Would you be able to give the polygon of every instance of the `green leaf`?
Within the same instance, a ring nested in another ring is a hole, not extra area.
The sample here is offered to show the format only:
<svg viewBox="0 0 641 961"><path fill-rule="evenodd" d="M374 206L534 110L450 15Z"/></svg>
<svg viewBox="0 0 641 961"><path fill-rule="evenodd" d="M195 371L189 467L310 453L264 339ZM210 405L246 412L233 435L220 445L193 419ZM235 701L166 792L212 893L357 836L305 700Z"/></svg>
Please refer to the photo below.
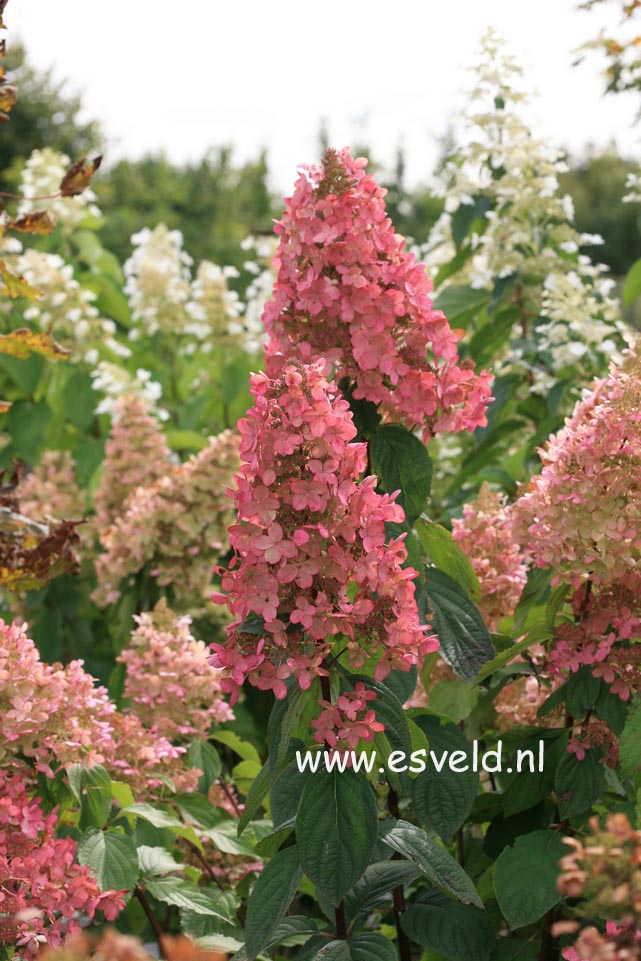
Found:
<svg viewBox="0 0 641 961"><path fill-rule="evenodd" d="M375 796L367 778L348 769L343 773L322 771L309 778L304 786L296 818L296 838L304 872L324 897L336 906L365 870L377 840L378 824Z"/></svg>
<svg viewBox="0 0 641 961"><path fill-rule="evenodd" d="M472 682L484 665L494 658L494 650L490 636L478 609L453 578L446 573L434 568L428 568L425 572L425 589L433 614L430 621L440 640L440 652L443 657L453 668L456 674L465 681Z"/></svg>
<svg viewBox="0 0 641 961"><path fill-rule="evenodd" d="M555 775L555 789L559 805L559 814L561 819L568 819L589 810L596 801L604 785L605 775L603 764L599 762L603 753L599 750L588 750L582 760L566 751L558 764Z"/></svg>
<svg viewBox="0 0 641 961"><path fill-rule="evenodd" d="M319 694L315 683L307 690L301 689L297 682L289 685L287 694L284 699L276 699L269 718L268 727L268 756L272 769L278 766L282 763L289 751L292 739L305 716L309 711L313 711L305 725L305 735L309 729L309 722L316 714Z"/></svg>
<svg viewBox="0 0 641 961"><path fill-rule="evenodd" d="M227 854L253 856L254 852L253 844L247 835L244 837L238 837L237 822L233 819L219 821L214 827L198 832L212 841L217 849Z"/></svg>
<svg viewBox="0 0 641 961"><path fill-rule="evenodd" d="M415 864L404 860L390 860L369 865L361 877L350 891L346 895L344 901L346 917L348 923L359 914L367 915L377 906L389 900L393 889L400 886L405 886L415 880L421 873Z"/></svg>
<svg viewBox="0 0 641 961"><path fill-rule="evenodd" d="M206 437L194 430L186 429L171 429L166 431L166 439L170 448L175 451L183 451L198 452L205 449L209 443Z"/></svg>
<svg viewBox="0 0 641 961"><path fill-rule="evenodd" d="M460 246L475 222L483 218L491 206L491 199L482 193L471 199L473 203L461 203L452 216L452 237L457 248Z"/></svg>
<svg viewBox="0 0 641 961"><path fill-rule="evenodd" d="M174 801L180 809L181 813L188 822L192 823L204 828L211 828L217 825L224 817L220 809L214 806L204 795L197 793L183 793L175 796Z"/></svg>
<svg viewBox="0 0 641 961"><path fill-rule="evenodd" d="M111 793L113 799L119 807L123 808L131 805L135 803L134 795L128 783L111 780Z"/></svg>
<svg viewBox="0 0 641 961"><path fill-rule="evenodd" d="M132 890L136 883L139 871L137 851L132 839L115 831L101 831L93 826L82 835L78 843L77 856L79 863L87 866L95 876L101 890Z"/></svg>
<svg viewBox="0 0 641 961"><path fill-rule="evenodd" d="M352 961L397 961L397 953L393 944L381 934L374 932L369 932L349 936L348 940Z"/></svg>
<svg viewBox="0 0 641 961"><path fill-rule="evenodd" d="M192 827L184 824L172 815L147 803L137 803L122 809L120 813L124 815L137 817L149 822L156 828L166 829L179 836L183 836L201 850L202 846L197 835Z"/></svg>
<svg viewBox="0 0 641 961"><path fill-rule="evenodd" d="M465 327L474 316L478 313L489 303L490 294L487 290L474 288L468 286L458 285L445 288L435 299L434 304L435 308L443 311L452 325Z"/></svg>
<svg viewBox="0 0 641 961"><path fill-rule="evenodd" d="M378 428L370 442L370 450L373 471L378 477L386 492L392 493L400 489L401 493L398 500L405 512L407 522L410 527L426 507L431 487L432 471L432 462L423 443L412 433L401 425L389 424Z"/></svg>
<svg viewBox="0 0 641 961"><path fill-rule="evenodd" d="M252 890L248 905L245 926L247 955L251 959L257 956L269 943L278 925L292 902L302 876L302 872L296 847L290 847L278 852L264 868Z"/></svg>
<svg viewBox="0 0 641 961"><path fill-rule="evenodd" d="M569 852L560 834L549 830L539 830L519 837L512 847L505 848L495 863L494 872L494 889L499 906L511 929L526 926L538 920L560 901L561 897L556 887L560 859Z"/></svg>
<svg viewBox="0 0 641 961"><path fill-rule="evenodd" d="M479 780L479 774L471 769L473 748L462 733L454 724L440 723L437 718L424 715L416 718L415 722L427 736L430 750L439 761L447 750L448 760L455 751L463 752L470 769L466 772L452 770L446 762L439 773L433 767L414 780L412 786L413 801L419 819L447 842L463 823L472 809L477 795Z"/></svg>
<svg viewBox="0 0 641 961"><path fill-rule="evenodd" d="M348 942L344 940L333 940L328 942L314 955L311 961L351 961L351 955Z"/></svg>
<svg viewBox="0 0 641 961"><path fill-rule="evenodd" d="M244 760L254 760L260 764L261 760L257 750L253 745L246 741L242 740L236 732L231 730L219 730L211 734L212 739L229 747Z"/></svg>
<svg viewBox="0 0 641 961"><path fill-rule="evenodd" d="M495 943L495 934L484 912L475 907L461 905L442 895L438 896L431 895L429 902L412 905L402 916L401 926L410 939L417 943L428 947L450 961L488 961Z"/></svg>
<svg viewBox="0 0 641 961"><path fill-rule="evenodd" d="M179 864L168 851L161 847L156 847L144 845L139 845L137 849L138 863L141 874L155 876L161 876L181 869L183 865Z"/></svg>
<svg viewBox="0 0 641 961"><path fill-rule="evenodd" d="M472 336L469 346L469 352L478 367L482 367L492 362L509 339L519 314L517 310L505 309L492 314L488 322L483 324Z"/></svg>
<svg viewBox="0 0 641 961"><path fill-rule="evenodd" d="M504 815L509 816L531 808L546 798L553 789L556 769L565 753L568 734L567 729L555 729L549 730L541 729L528 736L516 747L512 763L516 762L516 768L512 777L508 779L506 775L511 774L511 767L501 777L507 781L508 786L505 792ZM543 742L543 757L542 772L540 769L540 742ZM531 751L533 756L526 755L524 751ZM498 751L504 745L499 740Z"/></svg>
<svg viewBox="0 0 641 961"><path fill-rule="evenodd" d="M510 645L510 646L498 654L482 668L474 680L474 684L480 684L494 673L512 661L515 657L524 652L535 643L541 643L552 636L551 630L547 628L540 630L535 627L536 635L537 636L533 637L534 631L530 631L522 640Z"/></svg>
<svg viewBox="0 0 641 961"><path fill-rule="evenodd" d="M403 820L385 822L381 829L381 837L391 848L410 860L435 884L466 904L475 904L482 908L482 903L472 881L466 873L441 844L435 835Z"/></svg>
<svg viewBox="0 0 641 961"><path fill-rule="evenodd" d="M419 517L415 523L415 527L421 544L427 557L435 566L449 575L460 584L468 595L477 602L481 599L481 591L479 582L470 560L462 551L448 530L424 517Z"/></svg>
<svg viewBox="0 0 641 961"><path fill-rule="evenodd" d="M79 764L75 764L67 770L69 785L74 795L79 802L81 811L80 828L84 829L92 826L99 828L105 824L111 811L112 803L112 787L109 775L102 765L96 764L93 768L89 769Z"/></svg>
<svg viewBox="0 0 641 961"><path fill-rule="evenodd" d="M200 769L203 773L199 781L199 792L205 794L220 775L221 771L221 761L214 747L206 741L196 740L191 743L186 754L186 760L190 767L194 767Z"/></svg>
<svg viewBox="0 0 641 961"><path fill-rule="evenodd" d="M627 777L637 770L641 769L641 696L636 695L628 709L626 722L619 739L619 761L623 776Z"/></svg>
<svg viewBox="0 0 641 961"><path fill-rule="evenodd" d="M305 916L295 915L283 918L276 928L270 941L265 947L266 950L288 939L303 935L318 934L318 928L312 919ZM248 961L248 957L244 947L234 955L231 961Z"/></svg>
<svg viewBox="0 0 641 961"><path fill-rule="evenodd" d="M231 923L233 919L230 915L228 903L221 897L219 892L209 888L199 888L194 884L183 879L172 877L161 877L163 878L148 879L145 884L145 888L153 897L162 902L183 909L187 909L197 914L216 917Z"/></svg>
<svg viewBox="0 0 641 961"><path fill-rule="evenodd" d="M641 293L641 258L632 265L626 276L623 287L623 296L624 304L627 308Z"/></svg>
<svg viewBox="0 0 641 961"><path fill-rule="evenodd" d="M283 844L290 836L294 829L295 823L295 819L291 818L288 822L264 837L255 845L255 854L261 858L272 858L279 851Z"/></svg>
<svg viewBox="0 0 641 961"><path fill-rule="evenodd" d="M431 710L456 724L468 718L478 702L479 692L477 688L469 685L465 681L455 680L444 680L438 682L431 687L429 693L429 705Z"/></svg>

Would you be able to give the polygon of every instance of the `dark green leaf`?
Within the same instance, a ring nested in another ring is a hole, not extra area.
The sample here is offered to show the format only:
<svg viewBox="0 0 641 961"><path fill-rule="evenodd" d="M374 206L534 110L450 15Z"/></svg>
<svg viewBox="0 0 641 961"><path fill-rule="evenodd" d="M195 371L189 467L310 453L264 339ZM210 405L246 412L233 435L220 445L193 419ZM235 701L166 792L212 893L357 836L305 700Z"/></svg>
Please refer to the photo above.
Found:
<svg viewBox="0 0 641 961"><path fill-rule="evenodd" d="M626 722L619 739L619 761L623 776L626 777L641 769L641 696L636 695L628 710Z"/></svg>
<svg viewBox="0 0 641 961"><path fill-rule="evenodd" d="M245 929L246 937L246 951L250 959L256 957L269 943L277 927L290 905L302 876L302 872L296 847L290 847L278 852L264 868L260 874L252 891L247 910Z"/></svg>
<svg viewBox="0 0 641 961"><path fill-rule="evenodd" d="M604 768L600 761L602 756L601 751L592 749L586 752L585 756L582 760L578 760L576 755L566 752L561 759L557 767L555 777L555 789L559 805L559 814L562 819L567 819L586 812L595 802L603 786L605 777Z"/></svg>
<svg viewBox="0 0 641 961"><path fill-rule="evenodd" d="M426 507L431 487L432 469L431 460L423 443L412 433L401 425L389 424L378 428L370 442L370 450L373 470L387 493L401 490L398 501L404 509L408 525L412 525Z"/></svg>
<svg viewBox="0 0 641 961"><path fill-rule="evenodd" d="M379 933L373 932L369 932L349 936L348 940L352 961L397 961L397 952L392 942Z"/></svg>
<svg viewBox="0 0 641 961"><path fill-rule="evenodd" d="M443 840L448 841L466 819L474 804L478 790L479 774L472 770L472 758L473 748L459 729L453 724L439 722L438 718L424 715L416 718L415 722L427 736L430 750L440 760L447 751L448 760L455 751L463 752L470 768L467 772L452 770L446 762L439 773L431 766L412 782L412 792L415 809L422 823L440 835Z"/></svg>
<svg viewBox="0 0 641 961"><path fill-rule="evenodd" d="M301 860L305 873L323 896L336 905L364 872L376 843L378 824L375 797L367 778L348 770L343 773L320 771L308 779L303 791L296 819L296 837Z"/></svg>
<svg viewBox="0 0 641 961"><path fill-rule="evenodd" d="M402 928L411 939L417 943L428 947L451 961L488 961L495 941L494 931L483 911L478 908L459 904L442 895L438 897L431 897L427 903L419 903L411 906L402 916Z"/></svg>
<svg viewBox="0 0 641 961"><path fill-rule="evenodd" d="M444 572L434 568L428 568L425 573L425 589L433 614L430 621L439 638L441 647L440 654L453 668L457 675L466 681L471 682L486 663L494 658L494 650L490 636L478 609L453 578Z"/></svg>
<svg viewBox="0 0 641 961"><path fill-rule="evenodd" d="M415 526L421 544L427 557L436 567L452 577L459 584L472 599L479 601L481 597L480 585L469 558L464 554L448 530L424 517L418 517Z"/></svg>
<svg viewBox="0 0 641 961"><path fill-rule="evenodd" d="M441 844L435 835L405 821L387 821L381 828L381 837L391 848L410 860L434 883L466 904L475 904L481 907L482 903L471 879Z"/></svg>
<svg viewBox="0 0 641 961"><path fill-rule="evenodd" d="M221 764L220 759L214 747L206 741L198 740L191 743L187 752L186 757L189 766L200 769L203 773L199 781L198 788L201 793L206 794L211 786L219 776L221 772Z"/></svg>
<svg viewBox="0 0 641 961"><path fill-rule="evenodd" d="M499 906L511 929L522 927L537 921L561 900L556 885L560 859L569 852L560 834L546 829L526 834L517 839L513 847L505 848L497 860L494 869L494 887Z"/></svg>

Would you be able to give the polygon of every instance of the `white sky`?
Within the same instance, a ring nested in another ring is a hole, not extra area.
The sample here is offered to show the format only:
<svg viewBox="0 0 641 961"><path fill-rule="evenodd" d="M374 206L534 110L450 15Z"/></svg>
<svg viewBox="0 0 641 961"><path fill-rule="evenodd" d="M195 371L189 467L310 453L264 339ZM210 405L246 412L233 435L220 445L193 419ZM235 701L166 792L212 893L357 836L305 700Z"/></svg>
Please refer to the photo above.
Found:
<svg viewBox="0 0 641 961"><path fill-rule="evenodd" d="M573 51L605 25L616 26L615 8L597 6L592 13L578 12L576 0L315 0L55 0L10 0L4 16L11 35L22 38L36 66L51 66L83 94L87 115L101 120L110 143L104 161L162 150L174 161L198 160L208 147L232 142L238 159L253 158L263 146L267 147L275 188L288 192L298 163L317 160L319 119L326 117L332 146L358 142L370 144L377 160L391 164L399 141L406 147L409 181L428 180L438 153L437 138L444 133L470 81L465 66L473 62L481 34L490 24L500 30L525 68L529 87L538 93L534 109L536 129L556 145L578 153L588 141L603 147L614 138L623 154L641 158L641 125L632 127L641 95L602 96L602 60L594 53L580 67L572 68Z"/></svg>

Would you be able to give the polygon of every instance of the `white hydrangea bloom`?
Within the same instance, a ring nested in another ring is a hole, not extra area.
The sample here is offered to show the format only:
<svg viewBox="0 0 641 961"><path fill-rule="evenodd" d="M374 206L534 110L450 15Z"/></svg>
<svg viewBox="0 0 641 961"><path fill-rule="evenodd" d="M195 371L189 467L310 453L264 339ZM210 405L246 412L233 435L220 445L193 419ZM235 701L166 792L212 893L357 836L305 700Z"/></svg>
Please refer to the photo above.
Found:
<svg viewBox="0 0 641 961"><path fill-rule="evenodd" d="M457 252L454 232L467 207L477 204L476 217L484 221L484 229L465 241L469 255L458 269L449 275L441 287L461 284L492 291L497 280L513 276L519 280L513 298L519 313L512 340L530 340L531 352L509 343L496 373L516 368L526 374L530 388L544 393L554 381L553 375L570 365L586 377L604 370L615 351L627 341L627 329L602 268L580 253L580 246L602 242L602 238L580 234L573 225L573 201L560 190L559 176L568 169L561 153L535 137L521 114L529 96L519 87L522 71L505 51L502 39L491 30L484 36L469 106L463 118L463 143L444 169L447 191L445 208L422 251L431 271L450 263Z"/></svg>
<svg viewBox="0 0 641 961"><path fill-rule="evenodd" d="M57 254L48 253L29 247L12 261L16 271L24 276L25 280L40 292L40 297L23 311L23 319L55 334L72 352L73 357L90 362L96 348L104 347L117 356L128 357L132 352L116 339L116 324L110 319L101 316L95 305L96 296L93 291L83 288L74 277L72 266Z"/></svg>
<svg viewBox="0 0 641 961"><path fill-rule="evenodd" d="M90 187L76 197L56 197L62 180L71 162L69 157L50 148L35 149L27 161L22 174L20 189L23 198L18 205L18 214L22 215L38 210L49 210L53 215L57 223L61 225L64 233L71 233L90 217L101 218L101 212L96 203L96 195Z"/></svg>
<svg viewBox="0 0 641 961"><path fill-rule="evenodd" d="M145 228L131 237L135 250L124 266L126 280L125 289L136 325L130 332L131 339L137 339L143 336L151 336L160 331L170 334L181 332L185 321L185 308L190 296L192 258L183 250L183 239L180 230L170 230L163 224L159 224L152 230Z"/></svg>
<svg viewBox="0 0 641 961"><path fill-rule="evenodd" d="M156 414L160 420L166 420L170 417L167 411L156 406L162 395L162 389L160 384L152 380L150 371L138 368L133 376L126 369L114 363L106 361L100 361L91 373L93 389L103 394L102 398L95 409L96 414L108 413L112 417L116 399L124 394L131 394L145 401L150 411Z"/></svg>

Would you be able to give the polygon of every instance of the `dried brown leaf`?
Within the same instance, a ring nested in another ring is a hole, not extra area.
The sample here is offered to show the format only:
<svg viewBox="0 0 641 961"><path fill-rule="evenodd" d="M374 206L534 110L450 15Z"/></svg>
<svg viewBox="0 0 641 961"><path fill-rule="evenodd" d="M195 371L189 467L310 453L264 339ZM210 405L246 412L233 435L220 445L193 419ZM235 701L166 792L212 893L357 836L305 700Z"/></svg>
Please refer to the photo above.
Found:
<svg viewBox="0 0 641 961"><path fill-rule="evenodd" d="M65 174L60 185L60 192L63 197L72 197L81 194L90 184L91 178L100 166L103 157L99 156L87 162L85 158L71 165Z"/></svg>
<svg viewBox="0 0 641 961"><path fill-rule="evenodd" d="M38 290L30 284L20 275L16 273L8 266L4 260L0 260L0 293L14 299L21 296L25 296L32 301L36 301L40 295Z"/></svg>
<svg viewBox="0 0 641 961"><path fill-rule="evenodd" d="M7 228L17 231L41 236L45 236L51 234L55 227L56 223L55 219L51 212L46 211L34 211L20 216L15 219L11 220L6 224Z"/></svg>
<svg viewBox="0 0 641 961"><path fill-rule="evenodd" d="M23 327L8 334L0 334L0 353L8 354L23 359L29 357L31 353L37 353L52 359L67 359L71 351L63 347L47 332L34 332Z"/></svg>

